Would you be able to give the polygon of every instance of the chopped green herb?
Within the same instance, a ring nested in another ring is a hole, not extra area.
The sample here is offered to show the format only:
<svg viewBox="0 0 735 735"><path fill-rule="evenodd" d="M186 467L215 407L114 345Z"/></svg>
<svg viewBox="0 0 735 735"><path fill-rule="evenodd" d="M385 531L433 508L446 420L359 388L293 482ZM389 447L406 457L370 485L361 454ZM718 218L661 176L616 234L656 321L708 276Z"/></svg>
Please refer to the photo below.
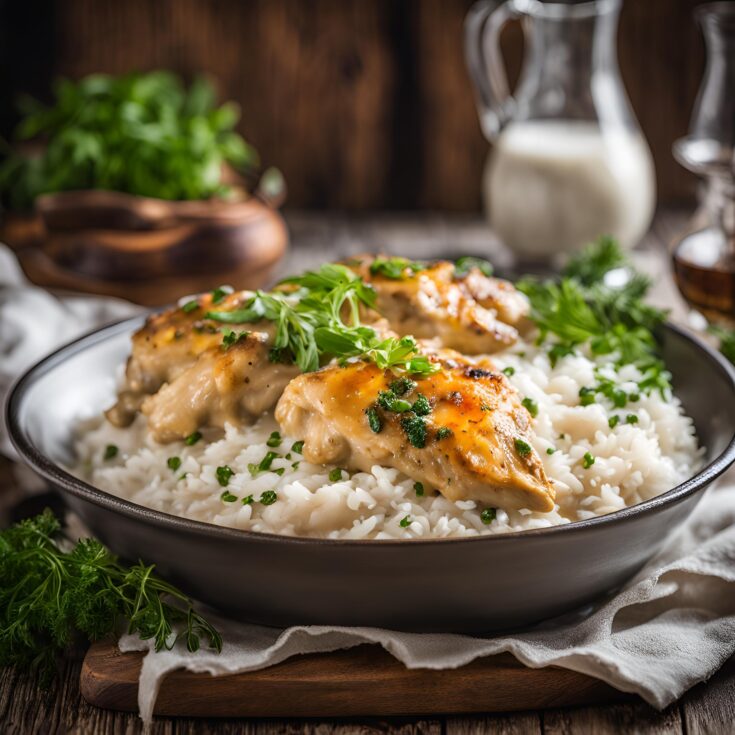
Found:
<svg viewBox="0 0 735 735"><path fill-rule="evenodd" d="M215 472L216 478L220 486L224 487L228 486L230 478L236 473L227 465L217 467Z"/></svg>
<svg viewBox="0 0 735 735"><path fill-rule="evenodd" d="M401 528L406 528L410 526L413 521L412 520L410 515L406 516L400 520L399 524Z"/></svg>
<svg viewBox="0 0 735 735"><path fill-rule="evenodd" d="M425 420L421 417L413 415L408 415L401 418L401 425L410 443L415 447L420 449L424 448L426 444L427 430Z"/></svg>
<svg viewBox="0 0 735 735"><path fill-rule="evenodd" d="M418 416L425 416L431 413L432 408L430 403L426 396L422 394L418 394L413 404L412 408L414 412Z"/></svg>
<svg viewBox="0 0 735 735"><path fill-rule="evenodd" d="M417 481L416 483L415 481L413 488L417 496L421 497L424 496L424 492L425 492L424 488L423 483Z"/></svg>
<svg viewBox="0 0 735 735"><path fill-rule="evenodd" d="M493 265L486 260L481 258L469 256L459 258L455 263L454 272L454 277L458 279L465 278L473 268L477 268L484 275L488 277L492 276L493 272Z"/></svg>
<svg viewBox="0 0 735 735"><path fill-rule="evenodd" d="M237 501L238 498L228 490L224 490L221 495L221 500L228 503Z"/></svg>
<svg viewBox="0 0 735 735"><path fill-rule="evenodd" d="M427 264L417 261L413 261L400 257L392 257L388 258L376 257L370 265L370 273L373 275L379 274L392 280L402 280L412 277L417 273L427 268Z"/></svg>
<svg viewBox="0 0 735 735"><path fill-rule="evenodd" d="M298 469L300 462L299 461L295 461L291 465L293 469Z"/></svg>
<svg viewBox="0 0 735 735"><path fill-rule="evenodd" d="M406 377L402 377L391 382L389 388L392 393L397 396L402 396L413 391L416 387L416 382Z"/></svg>
<svg viewBox="0 0 735 735"><path fill-rule="evenodd" d="M382 421L375 407L368 407L365 412L367 416L370 429L375 433L380 433L382 429Z"/></svg>
<svg viewBox="0 0 735 735"><path fill-rule="evenodd" d="M227 295L232 293L233 291L232 287L224 285L214 289L211 293L212 299L212 304L217 304L221 302Z"/></svg>
<svg viewBox="0 0 735 735"><path fill-rule="evenodd" d="M199 302L196 300L190 300L184 304L181 308L186 313L190 313L195 310L199 307Z"/></svg>
<svg viewBox="0 0 735 735"><path fill-rule="evenodd" d="M618 415L612 415L608 420L608 424L611 429L618 425L620 421L620 416Z"/></svg>
<svg viewBox="0 0 735 735"><path fill-rule="evenodd" d="M628 414L626 417L626 423L629 424L633 424L638 423L639 419L637 415L633 414Z"/></svg>
<svg viewBox="0 0 735 735"><path fill-rule="evenodd" d="M590 387L584 387L584 386L579 389L580 405L585 406L595 403L596 388Z"/></svg>
<svg viewBox="0 0 735 735"><path fill-rule="evenodd" d="M514 443L515 448L517 453L522 457L526 457L530 455L532 451L531 446L527 442L520 438L515 438Z"/></svg>
<svg viewBox="0 0 735 735"><path fill-rule="evenodd" d="M103 455L103 459L106 461L112 459L118 455L119 451L118 447L113 444L108 444L105 448Z"/></svg>
<svg viewBox="0 0 735 735"><path fill-rule="evenodd" d="M175 472L179 469L181 465L181 461L180 457L176 456L172 456L167 459L167 465L169 469Z"/></svg>
<svg viewBox="0 0 735 735"><path fill-rule="evenodd" d="M252 463L247 466L252 475L256 475L260 472L271 471L271 467L274 459L279 457L278 453L269 450L259 463ZM277 473L277 470L272 470ZM283 472L279 473L283 475Z"/></svg>
<svg viewBox="0 0 735 735"><path fill-rule="evenodd" d="M253 495L251 494L242 499L242 501L241 501L243 505L252 505L254 501L253 499Z"/></svg>
<svg viewBox="0 0 735 735"><path fill-rule="evenodd" d="M328 479L332 482L339 482L342 478L342 474L343 470L339 468L334 468L329 472Z"/></svg>
<svg viewBox="0 0 735 735"><path fill-rule="evenodd" d="M398 398L394 398L390 403L390 411L397 413L404 413L408 411L412 410L412 406L410 402L404 399Z"/></svg>
<svg viewBox="0 0 735 735"><path fill-rule="evenodd" d="M511 366L507 366L502 370L503 374L507 376L508 377L512 377L515 373L515 368Z"/></svg>
<svg viewBox="0 0 735 735"><path fill-rule="evenodd" d="M294 442L291 448L291 451L296 452L294 453L302 454L303 447L304 445L304 441L302 440L300 441Z"/></svg>
<svg viewBox="0 0 735 735"><path fill-rule="evenodd" d="M480 514L480 518L483 524L490 525L496 518L496 508L484 508Z"/></svg>
<svg viewBox="0 0 735 735"><path fill-rule="evenodd" d="M558 450L550 447L546 449L546 454L548 455L552 455Z"/></svg>
<svg viewBox="0 0 735 735"><path fill-rule="evenodd" d="M191 446L195 444L202 439L202 434L198 431L193 432L193 433L186 437L184 441L186 446Z"/></svg>
<svg viewBox="0 0 735 735"><path fill-rule="evenodd" d="M442 440L449 437L453 436L453 432L450 428L446 427L440 427L437 431L436 436L437 440Z"/></svg>
<svg viewBox="0 0 735 735"><path fill-rule="evenodd" d="M536 417L538 414L538 406L536 402L532 399L526 396L522 401L522 405L528 410L532 417Z"/></svg>
<svg viewBox="0 0 735 735"><path fill-rule="evenodd" d="M586 452L583 457L583 465L584 469L589 469L595 462L595 458L590 452Z"/></svg>
<svg viewBox="0 0 735 735"><path fill-rule="evenodd" d="M222 345L222 349L226 351L246 337L250 333L246 331L237 332L228 327L224 327L219 330L223 333Z"/></svg>
<svg viewBox="0 0 735 735"><path fill-rule="evenodd" d="M628 395L628 400L632 402L638 402L640 399L640 394L636 393L633 393Z"/></svg>
<svg viewBox="0 0 735 735"><path fill-rule="evenodd" d="M270 435L267 441L266 440L266 445L270 447L277 447L281 445L282 441L282 437L278 431L273 431Z"/></svg>
<svg viewBox="0 0 735 735"><path fill-rule="evenodd" d="M272 490L268 490L263 492L260 498L259 502L264 505L268 506L274 503L278 500L278 496L276 492Z"/></svg>
<svg viewBox="0 0 735 735"><path fill-rule="evenodd" d="M271 471L280 476L282 476L285 472L285 468L278 468L276 469L272 469Z"/></svg>

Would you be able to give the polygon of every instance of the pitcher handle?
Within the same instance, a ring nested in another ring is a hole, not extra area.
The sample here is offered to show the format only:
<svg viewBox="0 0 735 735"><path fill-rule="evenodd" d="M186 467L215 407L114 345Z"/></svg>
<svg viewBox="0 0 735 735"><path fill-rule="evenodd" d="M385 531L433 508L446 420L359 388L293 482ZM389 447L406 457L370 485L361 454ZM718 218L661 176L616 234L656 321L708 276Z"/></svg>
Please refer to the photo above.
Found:
<svg viewBox="0 0 735 735"><path fill-rule="evenodd" d="M465 54L467 66L476 91L476 99L482 130L488 140L493 141L511 118L515 107L515 101L509 90L506 69L499 42L499 36L506 23L521 16L520 12L515 8L513 0L481 0L472 6L465 20Z"/></svg>

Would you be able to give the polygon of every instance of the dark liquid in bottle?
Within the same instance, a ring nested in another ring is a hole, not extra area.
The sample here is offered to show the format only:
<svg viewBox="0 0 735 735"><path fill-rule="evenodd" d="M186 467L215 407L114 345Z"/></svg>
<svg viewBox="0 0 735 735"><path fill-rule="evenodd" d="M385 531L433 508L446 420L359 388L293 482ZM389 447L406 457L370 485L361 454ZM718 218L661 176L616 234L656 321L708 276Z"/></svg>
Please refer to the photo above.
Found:
<svg viewBox="0 0 735 735"><path fill-rule="evenodd" d="M675 249L673 255L674 272L679 290L689 304L709 318L720 321L724 318L731 323L735 320L735 257L733 253L734 243L728 240L724 233L716 228L708 228L686 236Z"/></svg>

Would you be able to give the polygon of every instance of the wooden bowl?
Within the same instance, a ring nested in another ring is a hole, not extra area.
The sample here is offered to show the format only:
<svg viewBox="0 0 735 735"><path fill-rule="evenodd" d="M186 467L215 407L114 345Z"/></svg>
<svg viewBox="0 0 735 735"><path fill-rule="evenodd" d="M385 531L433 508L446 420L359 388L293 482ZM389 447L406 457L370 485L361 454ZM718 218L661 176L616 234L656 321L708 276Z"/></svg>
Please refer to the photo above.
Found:
<svg viewBox="0 0 735 735"><path fill-rule="evenodd" d="M42 226L41 241L19 249L18 255L29 278L40 285L117 296L148 305L169 303L183 294L207 290L226 282L237 288L256 288L264 285L285 253L289 241L285 223L274 207L241 191L235 200L171 201L133 196L126 193L90 190L44 195L36 200L36 212Z"/></svg>

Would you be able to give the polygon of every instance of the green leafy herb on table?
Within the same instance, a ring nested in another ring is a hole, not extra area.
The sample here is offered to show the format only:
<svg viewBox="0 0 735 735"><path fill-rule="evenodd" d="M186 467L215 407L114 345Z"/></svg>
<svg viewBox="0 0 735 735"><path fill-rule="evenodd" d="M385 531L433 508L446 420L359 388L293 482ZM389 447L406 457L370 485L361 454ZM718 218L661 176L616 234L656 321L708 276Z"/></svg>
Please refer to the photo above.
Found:
<svg viewBox="0 0 735 735"><path fill-rule="evenodd" d="M193 609L191 600L176 588L153 574L154 567L140 563L126 567L96 539L82 539L73 546L60 537L60 523L48 509L43 514L21 522L0 533L0 665L15 665L40 671L47 683L54 675L58 655L70 644L77 631L92 641L116 633L119 621L127 621L127 630L145 639L153 639L156 650L172 647L176 640L183 639L191 652L199 649L201 637L205 638L209 646L220 652L222 645L220 634Z"/></svg>
<svg viewBox="0 0 735 735"><path fill-rule="evenodd" d="M257 154L234 129L239 119L239 109L232 101L216 107L213 87L204 78L195 79L187 90L175 75L162 71L121 76L93 75L76 82L61 80L55 86L53 103L49 107L29 98L22 100L21 110L24 116L16 132L19 141L37 141L41 144L36 154L14 151L0 167L0 191L7 205L14 210L27 210L39 194L82 189L101 189L172 200L193 200L225 195L230 191L221 178L225 162L241 172L252 172L258 165Z"/></svg>
<svg viewBox="0 0 735 735"><path fill-rule="evenodd" d="M666 313L646 303L644 299L650 287L650 282L645 276L634 271L617 243L609 238L601 238L569 262L560 279L545 281L525 279L517 285L529 298L531 305L531 318L541 331L540 342L547 344L552 363L565 355L571 354L581 345L588 344L593 354L616 355L616 365L634 364L643 372L640 389L648 392L654 389L665 391L670 387L670 376L658 354L655 330L665 321ZM618 286L607 283L605 277L610 271L619 268L626 268L628 278Z"/></svg>

